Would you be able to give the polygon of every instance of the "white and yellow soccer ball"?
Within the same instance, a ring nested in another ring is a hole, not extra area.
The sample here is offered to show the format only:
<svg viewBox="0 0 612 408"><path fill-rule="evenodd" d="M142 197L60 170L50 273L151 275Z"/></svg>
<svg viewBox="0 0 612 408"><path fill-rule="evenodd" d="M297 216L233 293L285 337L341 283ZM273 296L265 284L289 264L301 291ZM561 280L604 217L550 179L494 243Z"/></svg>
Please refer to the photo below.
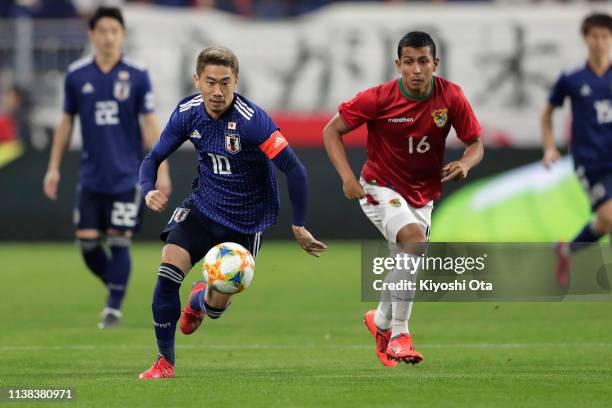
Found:
<svg viewBox="0 0 612 408"><path fill-rule="evenodd" d="M226 242L217 245L210 249L204 258L203 267L204 280L209 286L222 293L229 294L233 294L241 292L249 286L253 279L255 271L255 262L253 257L247 249L236 243L230 242Z"/></svg>

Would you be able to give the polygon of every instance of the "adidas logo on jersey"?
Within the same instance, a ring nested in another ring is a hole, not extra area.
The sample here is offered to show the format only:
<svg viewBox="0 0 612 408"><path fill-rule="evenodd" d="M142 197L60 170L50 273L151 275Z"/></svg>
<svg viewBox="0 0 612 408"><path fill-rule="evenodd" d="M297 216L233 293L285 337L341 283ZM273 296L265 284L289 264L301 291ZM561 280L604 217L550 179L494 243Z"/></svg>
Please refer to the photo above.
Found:
<svg viewBox="0 0 612 408"><path fill-rule="evenodd" d="M201 134L197 131L199 130L195 130L191 133L190 138L199 139L201 138Z"/></svg>
<svg viewBox="0 0 612 408"><path fill-rule="evenodd" d="M277 136L274 143L274 149L278 148L285 140L283 136Z"/></svg>
<svg viewBox="0 0 612 408"><path fill-rule="evenodd" d="M581 87L580 92L581 96L586 97L591 95L592 93L592 91L588 84L585 84Z"/></svg>
<svg viewBox="0 0 612 408"><path fill-rule="evenodd" d="M81 90L83 94L89 94L94 92L95 90L93 86L90 82L86 82L88 83L85 83Z"/></svg>

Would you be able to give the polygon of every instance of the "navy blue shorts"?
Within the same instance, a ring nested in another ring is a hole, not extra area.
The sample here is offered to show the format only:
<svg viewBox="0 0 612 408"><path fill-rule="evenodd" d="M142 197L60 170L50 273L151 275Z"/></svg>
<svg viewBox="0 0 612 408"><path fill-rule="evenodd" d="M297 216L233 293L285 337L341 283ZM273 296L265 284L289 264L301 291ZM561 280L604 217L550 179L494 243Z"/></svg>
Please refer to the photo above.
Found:
<svg viewBox="0 0 612 408"><path fill-rule="evenodd" d="M101 231L105 231L109 229L113 229L121 231L139 231L142 220L142 200L140 187L138 186L124 193L112 194L94 192L78 185L76 192L76 200L74 210L74 223L77 229L93 229Z"/></svg>
<svg viewBox="0 0 612 408"><path fill-rule="evenodd" d="M612 171L595 172L585 171L580 165L576 170L577 175L589 198L592 211L594 212L604 203L612 198Z"/></svg>
<svg viewBox="0 0 612 408"><path fill-rule="evenodd" d="M244 234L222 225L217 222L210 219L200 212L189 200L185 200L180 207L176 208L170 220L160 235L161 240L168 244L174 244L186 250L190 255L192 264L198 263L213 246L225 242L233 242L241 245L251 252L254 258L256 257L261 246L261 232L253 234Z"/></svg>

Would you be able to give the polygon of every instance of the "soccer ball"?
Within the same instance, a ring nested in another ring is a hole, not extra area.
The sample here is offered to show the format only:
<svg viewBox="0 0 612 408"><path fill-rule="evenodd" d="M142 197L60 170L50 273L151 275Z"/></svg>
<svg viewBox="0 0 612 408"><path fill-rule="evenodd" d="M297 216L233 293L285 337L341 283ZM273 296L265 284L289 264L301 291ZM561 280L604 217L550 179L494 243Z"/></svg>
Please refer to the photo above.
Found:
<svg viewBox="0 0 612 408"><path fill-rule="evenodd" d="M255 263L254 259L249 251L239 244L231 242L226 242L217 245L210 249L204 258L203 267L203 273L205 282L214 289L222 293L229 294L233 294L241 292L249 286L254 276L255 270Z"/></svg>

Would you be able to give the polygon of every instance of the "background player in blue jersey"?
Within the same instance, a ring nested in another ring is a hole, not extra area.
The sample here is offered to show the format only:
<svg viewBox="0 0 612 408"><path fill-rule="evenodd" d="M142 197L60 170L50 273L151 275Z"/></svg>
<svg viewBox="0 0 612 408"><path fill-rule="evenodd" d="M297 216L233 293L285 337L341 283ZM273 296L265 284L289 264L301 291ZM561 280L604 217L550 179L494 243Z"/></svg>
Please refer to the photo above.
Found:
<svg viewBox="0 0 612 408"><path fill-rule="evenodd" d="M79 116L83 143L80 172L80 182L77 188L75 211L76 234L86 265L107 287L109 293L106 306L102 313L99 327L104 328L116 325L121 317L121 305L125 295L131 267L129 248L133 231L138 229L141 216L141 196L138 180L139 167L144 156L143 141L139 121L140 117L144 126L144 143L150 147L155 143L159 134L159 127L153 111L153 96L147 71L139 65L122 56L122 46L125 35L124 20L118 8L99 8L89 21L89 37L95 49L95 55L75 62L69 67L65 82L64 112L55 133L47 172L44 179L44 192L52 200L56 200L60 174L59 170L64 152L68 146L75 116ZM160 167L159 189L169 194L171 187L167 165ZM102 239L105 235L109 250L105 251Z"/></svg>
<svg viewBox="0 0 612 408"><path fill-rule="evenodd" d="M552 115L555 108L562 106L566 97L570 98L573 118L572 127L571 152L577 174L589 197L595 218L589 221L569 245L561 242L557 247L559 261L556 273L557 280L561 286L566 287L569 283L570 257L572 252L584 247L584 243L595 242L604 235L612 233L612 68L610 64L610 52L612 45L612 17L607 14L592 14L583 20L581 31L588 50L588 58L586 63L577 69L562 73L552 89L548 103L542 114L542 128L544 152L543 162L547 167L559 159L560 155L554 143L552 129Z"/></svg>
<svg viewBox="0 0 612 408"><path fill-rule="evenodd" d="M198 55L194 82L200 93L182 100L173 113L159 140L142 163L140 175L141 183L147 206L158 213L164 210L168 201L165 193L154 187L157 166L188 139L193 144L199 156L198 177L194 183L193 192L173 214L161 237L165 243L153 298L152 308L159 355L156 361L150 369L140 374L140 378L170 378L175 376L175 359L174 348L176 323L181 317L180 330L185 334L191 334L199 327L205 315L213 319L219 318L229 305L231 296L213 290L200 281L193 286L182 316L179 294L181 283L192 267L216 244L229 241L241 244L256 257L261 244L261 233L276 222L279 209L279 202L274 170L271 162L286 175L293 212L292 228L294 236L302 248L313 256L319 256L327 247L314 239L304 226L307 203L307 176L304 168L273 121L261 108L235 92L239 71L238 61L232 51L223 47L208 47Z"/></svg>

